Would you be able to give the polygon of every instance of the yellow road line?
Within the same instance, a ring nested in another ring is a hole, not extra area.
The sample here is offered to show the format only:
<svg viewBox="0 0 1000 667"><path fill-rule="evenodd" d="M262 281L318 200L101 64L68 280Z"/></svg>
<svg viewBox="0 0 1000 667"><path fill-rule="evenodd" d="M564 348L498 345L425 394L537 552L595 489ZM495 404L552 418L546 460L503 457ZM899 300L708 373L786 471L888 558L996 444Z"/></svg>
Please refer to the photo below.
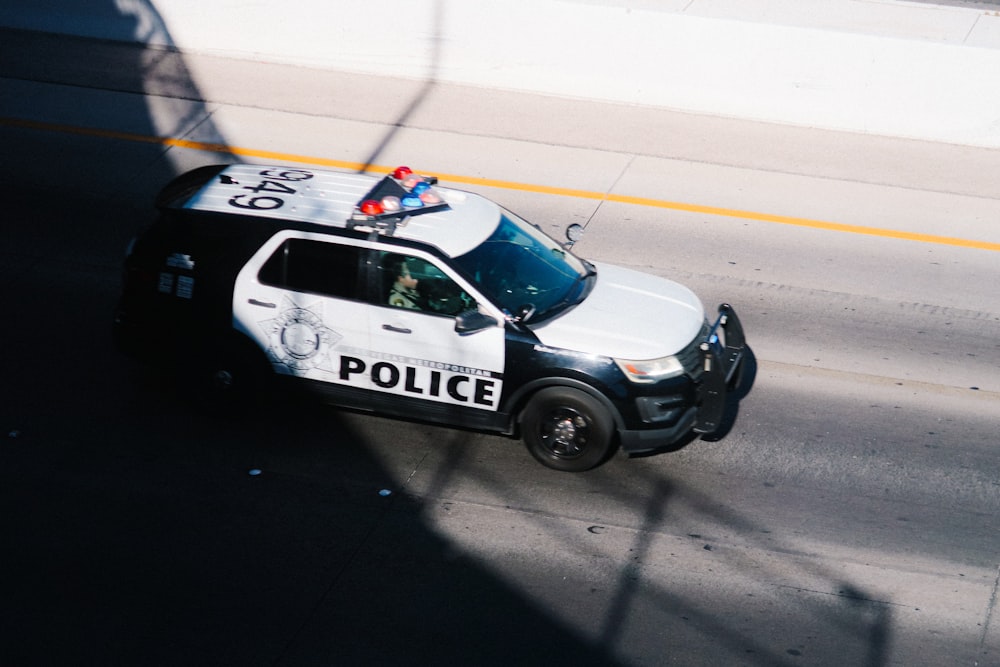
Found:
<svg viewBox="0 0 1000 667"><path fill-rule="evenodd" d="M452 174L435 174L445 182L621 203L717 216L729 217L830 231L1000 252L1000 243L958 238L856 225L710 206L639 197ZM151 144L286 162L292 162L357 171L364 169L381 172L390 172L395 166L367 165L362 163L233 146L225 144L194 141L167 137L156 137L142 134L10 118L0 117L0 125Z"/></svg>

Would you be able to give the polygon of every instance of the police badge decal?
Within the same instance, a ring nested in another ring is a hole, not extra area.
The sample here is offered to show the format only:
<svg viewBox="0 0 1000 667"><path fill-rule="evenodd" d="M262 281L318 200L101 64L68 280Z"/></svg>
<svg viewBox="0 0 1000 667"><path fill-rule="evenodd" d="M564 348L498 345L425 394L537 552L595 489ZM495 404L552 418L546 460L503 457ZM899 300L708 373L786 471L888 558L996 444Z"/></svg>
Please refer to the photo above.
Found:
<svg viewBox="0 0 1000 667"><path fill-rule="evenodd" d="M342 339L342 335L323 324L321 304L300 307L286 297L283 310L276 318L259 322L269 341L268 352L272 362L286 367L291 374L304 374L315 368L329 372L334 372L329 359L329 350Z"/></svg>

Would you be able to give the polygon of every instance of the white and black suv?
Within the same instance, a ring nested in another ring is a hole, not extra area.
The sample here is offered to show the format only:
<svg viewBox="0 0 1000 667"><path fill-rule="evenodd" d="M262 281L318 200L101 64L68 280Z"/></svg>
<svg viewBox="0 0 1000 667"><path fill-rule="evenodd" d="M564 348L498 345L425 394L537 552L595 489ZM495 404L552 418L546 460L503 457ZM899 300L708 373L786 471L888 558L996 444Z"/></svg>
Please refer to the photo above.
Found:
<svg viewBox="0 0 1000 667"><path fill-rule="evenodd" d="M224 396L261 395L286 382L337 406L410 419L521 436L537 460L557 470L582 471L603 463L618 446L632 454L666 447L694 432L705 434L719 430L728 395L749 352L735 311L724 303L711 321L693 292L671 281L611 265L588 263L529 223L480 195L444 188L404 167L385 177L307 169L239 164L199 168L175 179L159 194L157 220L132 242L125 262L123 292L115 317L116 340L123 350L139 358L182 368L193 392L209 389Z"/></svg>

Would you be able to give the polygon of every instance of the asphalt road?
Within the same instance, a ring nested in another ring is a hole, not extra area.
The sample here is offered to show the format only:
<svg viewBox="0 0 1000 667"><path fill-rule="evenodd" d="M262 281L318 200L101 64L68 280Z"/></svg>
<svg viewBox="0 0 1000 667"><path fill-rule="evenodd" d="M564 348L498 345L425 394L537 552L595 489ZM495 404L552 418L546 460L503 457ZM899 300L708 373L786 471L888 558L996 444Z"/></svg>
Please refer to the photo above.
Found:
<svg viewBox="0 0 1000 667"><path fill-rule="evenodd" d="M353 664L848 665L1000 665L1000 624L995 611L1000 556L1000 466L996 454L1000 404L1000 226L999 152L788 128L422 82L377 79L9 32L0 35L0 176L3 187L0 299L5 311L0 338L6 356L0 417L0 572L0 663L14 665L349 665ZM184 399L184 389L138 374L111 348L110 323L122 254L158 187L181 168L218 161L325 163L332 166L408 164L485 193L556 232L573 221L588 225L579 254L672 277L693 287L709 305L729 300L740 312L757 359L754 387L733 409L729 433L641 459L619 457L589 474L563 475L538 466L517 441L306 406L277 405L269 412L230 420L202 415Z"/></svg>

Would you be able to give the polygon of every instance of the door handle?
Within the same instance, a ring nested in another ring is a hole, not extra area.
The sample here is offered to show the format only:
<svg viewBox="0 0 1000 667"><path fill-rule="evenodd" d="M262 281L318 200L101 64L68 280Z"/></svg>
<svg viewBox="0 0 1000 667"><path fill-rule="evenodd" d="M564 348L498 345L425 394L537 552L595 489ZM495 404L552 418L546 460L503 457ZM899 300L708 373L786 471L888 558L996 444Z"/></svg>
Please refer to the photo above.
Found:
<svg viewBox="0 0 1000 667"><path fill-rule="evenodd" d="M385 330L399 333L408 334L412 333L411 329L403 327L398 327L388 324L383 324L381 329Z"/></svg>
<svg viewBox="0 0 1000 667"><path fill-rule="evenodd" d="M249 298L248 301L251 305L259 306L269 308L275 308L276 304L268 302L264 302L253 298Z"/></svg>

